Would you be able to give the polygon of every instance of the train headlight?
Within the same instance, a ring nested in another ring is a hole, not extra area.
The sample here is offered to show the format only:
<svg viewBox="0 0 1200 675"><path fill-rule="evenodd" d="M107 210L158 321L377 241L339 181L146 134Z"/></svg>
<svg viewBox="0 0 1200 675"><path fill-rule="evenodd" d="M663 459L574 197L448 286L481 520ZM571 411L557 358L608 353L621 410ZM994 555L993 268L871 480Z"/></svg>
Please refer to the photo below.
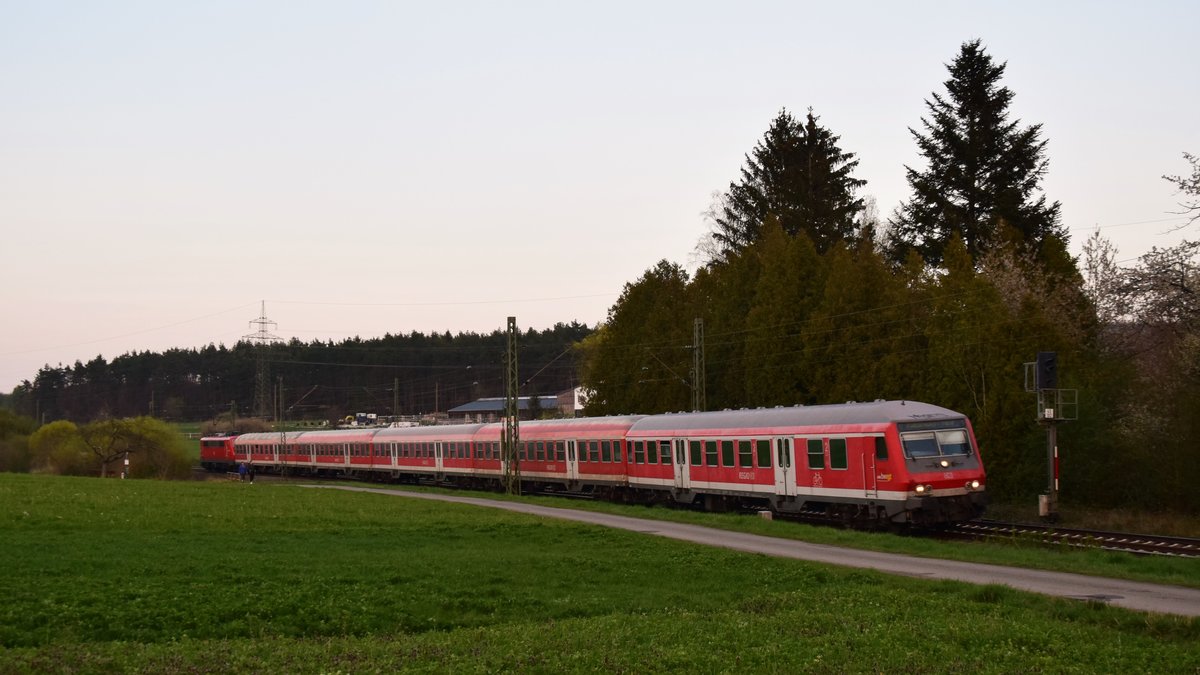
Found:
<svg viewBox="0 0 1200 675"><path fill-rule="evenodd" d="M980 489L981 485L978 480L972 480L967 482L965 487L970 490L976 490Z"/></svg>
<svg viewBox="0 0 1200 675"><path fill-rule="evenodd" d="M940 466L944 468L948 468L950 466L950 462L948 460L944 459L940 461Z"/></svg>
<svg viewBox="0 0 1200 675"><path fill-rule="evenodd" d="M926 495L932 493L932 485L921 485L919 484L914 487L914 492L919 495Z"/></svg>

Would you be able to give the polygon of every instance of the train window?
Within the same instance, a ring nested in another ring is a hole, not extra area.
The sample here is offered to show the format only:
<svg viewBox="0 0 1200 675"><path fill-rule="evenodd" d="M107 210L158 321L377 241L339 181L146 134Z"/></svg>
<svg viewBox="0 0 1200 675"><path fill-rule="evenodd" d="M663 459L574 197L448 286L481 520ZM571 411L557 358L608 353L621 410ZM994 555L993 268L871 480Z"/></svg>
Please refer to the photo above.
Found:
<svg viewBox="0 0 1200 675"><path fill-rule="evenodd" d="M554 449L556 461L565 461L565 443L562 441L556 441L554 444Z"/></svg>
<svg viewBox="0 0 1200 675"><path fill-rule="evenodd" d="M811 469L824 469L824 456L823 443L821 439L807 439L808 467Z"/></svg>
<svg viewBox="0 0 1200 675"><path fill-rule="evenodd" d="M539 461L545 461L545 444L543 440L538 442L534 443L535 451L535 459Z"/></svg>
<svg viewBox="0 0 1200 675"><path fill-rule="evenodd" d="M705 449L705 465L709 467L718 467L718 444L716 440L704 441Z"/></svg>
<svg viewBox="0 0 1200 675"><path fill-rule="evenodd" d="M647 462L650 464L658 464L658 455L656 448L657 442L653 441L649 441L646 445L646 450Z"/></svg>
<svg viewBox="0 0 1200 675"><path fill-rule="evenodd" d="M589 461L597 464L600 460L600 446L598 441L593 440L588 442L589 456Z"/></svg>
<svg viewBox="0 0 1200 675"><path fill-rule="evenodd" d="M970 453L970 447L965 430L948 430L936 432L938 442L943 455L965 455Z"/></svg>
<svg viewBox="0 0 1200 675"><path fill-rule="evenodd" d="M734 467L734 443L730 440L725 441L721 441L721 467Z"/></svg>
<svg viewBox="0 0 1200 675"><path fill-rule="evenodd" d="M634 461L635 464L644 464L645 460L644 445L642 441L636 441L633 443Z"/></svg>
<svg viewBox="0 0 1200 675"><path fill-rule="evenodd" d="M771 468L771 459L770 442L764 439L756 440L757 456L757 466L760 468Z"/></svg>
<svg viewBox="0 0 1200 675"><path fill-rule="evenodd" d="M738 441L738 459L739 467L744 468L753 468L753 449L752 442L748 440Z"/></svg>
<svg viewBox="0 0 1200 675"><path fill-rule="evenodd" d="M902 435L902 439L905 452L910 458L933 457L939 454L938 444L934 432L920 432L918 433L907 433Z"/></svg>
<svg viewBox="0 0 1200 675"><path fill-rule="evenodd" d="M875 437L874 439L876 460L888 460L888 454L886 438L882 437Z"/></svg>
<svg viewBox="0 0 1200 675"><path fill-rule="evenodd" d="M602 457L602 461L608 463L612 463L612 450L611 441L601 441Z"/></svg>
<svg viewBox="0 0 1200 675"><path fill-rule="evenodd" d="M660 441L659 445L660 463L664 465L668 465L672 464L671 453L671 445L670 441Z"/></svg>
<svg viewBox="0 0 1200 675"><path fill-rule="evenodd" d="M613 443L613 461L616 463L622 463L622 441L616 439Z"/></svg>
<svg viewBox="0 0 1200 675"><path fill-rule="evenodd" d="M843 438L834 438L830 440L830 469L848 469L847 446L847 441Z"/></svg>
<svg viewBox="0 0 1200 675"><path fill-rule="evenodd" d="M693 466L698 466L702 465L703 457L703 446L701 441L693 440L689 441L690 459L690 464Z"/></svg>

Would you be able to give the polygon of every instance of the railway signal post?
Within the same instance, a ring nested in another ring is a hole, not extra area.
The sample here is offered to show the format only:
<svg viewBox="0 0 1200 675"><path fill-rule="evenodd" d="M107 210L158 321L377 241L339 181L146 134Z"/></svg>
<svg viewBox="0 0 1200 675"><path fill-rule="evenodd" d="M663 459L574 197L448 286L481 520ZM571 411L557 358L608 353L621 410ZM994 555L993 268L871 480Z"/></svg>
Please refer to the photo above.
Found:
<svg viewBox="0 0 1200 675"><path fill-rule="evenodd" d="M1039 516L1050 522L1056 521L1058 516L1059 470L1057 433L1057 425L1061 422L1077 419L1078 401L1078 390L1058 388L1058 364L1056 352L1038 352L1036 362L1026 363L1026 390L1037 393L1037 420L1047 429L1047 488L1045 493L1039 496Z"/></svg>

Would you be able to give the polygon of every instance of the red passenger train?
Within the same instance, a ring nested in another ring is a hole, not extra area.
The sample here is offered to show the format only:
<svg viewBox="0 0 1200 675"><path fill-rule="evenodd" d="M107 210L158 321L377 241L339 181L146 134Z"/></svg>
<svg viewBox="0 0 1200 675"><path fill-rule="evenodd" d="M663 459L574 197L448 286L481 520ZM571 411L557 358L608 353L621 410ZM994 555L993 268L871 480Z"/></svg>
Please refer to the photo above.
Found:
<svg viewBox="0 0 1200 675"><path fill-rule="evenodd" d="M641 502L672 501L716 510L739 506L764 507L780 513L819 511L853 523L935 523L967 520L980 514L986 501L985 472L969 419L960 413L912 400L713 412L532 421L519 424L519 471L524 489L590 494L615 500ZM505 473L501 447L503 423L400 428L376 428L255 434L202 438L202 463L212 471L252 462L259 471L306 475L331 475L414 482L439 482L471 487L499 486Z"/></svg>

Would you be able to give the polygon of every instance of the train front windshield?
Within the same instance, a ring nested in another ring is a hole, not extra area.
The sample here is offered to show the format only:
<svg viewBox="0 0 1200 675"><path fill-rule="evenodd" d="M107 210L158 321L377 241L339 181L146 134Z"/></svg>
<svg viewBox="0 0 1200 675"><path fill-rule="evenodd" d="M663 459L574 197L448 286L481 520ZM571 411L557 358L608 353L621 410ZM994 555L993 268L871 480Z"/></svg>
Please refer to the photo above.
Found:
<svg viewBox="0 0 1200 675"><path fill-rule="evenodd" d="M965 428L901 432L901 438L905 453L908 457L912 459L943 456L961 456L971 454L971 446Z"/></svg>

